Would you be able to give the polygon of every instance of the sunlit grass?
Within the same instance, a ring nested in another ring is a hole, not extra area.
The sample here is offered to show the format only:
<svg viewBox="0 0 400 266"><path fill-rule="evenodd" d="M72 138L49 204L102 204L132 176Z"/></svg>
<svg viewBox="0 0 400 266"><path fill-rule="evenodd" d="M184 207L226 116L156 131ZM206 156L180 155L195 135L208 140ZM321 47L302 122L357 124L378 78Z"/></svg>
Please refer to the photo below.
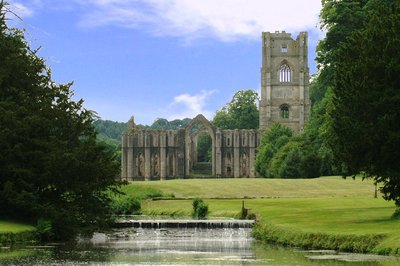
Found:
<svg viewBox="0 0 400 266"><path fill-rule="evenodd" d="M180 179L163 181L139 182L133 182L128 185L126 190L155 189L161 190L164 194L172 194L178 198L192 198L197 196L205 198L234 198L289 197L324 197L347 196L374 196L374 186L372 180L365 180L363 181L359 178L354 180L350 178L346 179L339 177L323 177L314 179L274 179L252 178L206 179Z"/></svg>
<svg viewBox="0 0 400 266"><path fill-rule="evenodd" d="M0 220L0 234L3 233L18 233L26 231L30 231L35 230L35 227L31 225L19 223L20 222L15 222L3 220Z"/></svg>
<svg viewBox="0 0 400 266"><path fill-rule="evenodd" d="M139 188L151 188L158 189L167 194L173 194L178 198L189 198L185 200L178 200L142 201L142 211L146 214L158 214L190 217L192 211L191 198L199 196L205 198L205 202L209 205L210 216L217 217L238 217L244 199L246 208L257 214L262 223L268 224L296 232L311 233L320 233L328 235L385 235L385 237L376 248L376 252L400 254L400 220L390 218L395 209L394 203L385 201L379 196L375 200L373 182L369 180L351 179L343 179L339 177L324 177L316 179L223 179L179 180L148 182L136 182L128 186Z"/></svg>

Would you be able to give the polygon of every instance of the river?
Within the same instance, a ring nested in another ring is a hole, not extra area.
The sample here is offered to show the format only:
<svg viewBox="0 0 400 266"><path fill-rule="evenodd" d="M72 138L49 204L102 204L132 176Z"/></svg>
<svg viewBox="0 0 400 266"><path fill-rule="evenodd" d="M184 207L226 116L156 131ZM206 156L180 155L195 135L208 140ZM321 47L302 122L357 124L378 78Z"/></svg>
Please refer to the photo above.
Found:
<svg viewBox="0 0 400 266"><path fill-rule="evenodd" d="M106 233L97 233L91 238L81 238L74 243L52 244L45 246L30 246L2 248L0 252L0 265L134 265L324 265L328 266L339 265L400 265L400 260L393 257L339 253L332 251L305 251L262 244L254 240L251 236L251 228L238 228L200 229L196 228L178 229L169 228L163 229L125 228Z"/></svg>

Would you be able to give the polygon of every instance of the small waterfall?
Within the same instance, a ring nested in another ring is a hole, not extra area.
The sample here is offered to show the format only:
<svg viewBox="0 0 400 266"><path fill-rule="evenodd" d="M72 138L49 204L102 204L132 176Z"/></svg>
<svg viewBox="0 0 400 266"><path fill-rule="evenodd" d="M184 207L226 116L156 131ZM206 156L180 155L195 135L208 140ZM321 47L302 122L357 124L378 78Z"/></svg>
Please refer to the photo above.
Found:
<svg viewBox="0 0 400 266"><path fill-rule="evenodd" d="M190 228L213 229L223 229L227 228L229 229L250 228L254 225L254 220L120 220L115 223L115 227L120 228L132 227L137 228L159 229L166 228L178 228L185 229Z"/></svg>

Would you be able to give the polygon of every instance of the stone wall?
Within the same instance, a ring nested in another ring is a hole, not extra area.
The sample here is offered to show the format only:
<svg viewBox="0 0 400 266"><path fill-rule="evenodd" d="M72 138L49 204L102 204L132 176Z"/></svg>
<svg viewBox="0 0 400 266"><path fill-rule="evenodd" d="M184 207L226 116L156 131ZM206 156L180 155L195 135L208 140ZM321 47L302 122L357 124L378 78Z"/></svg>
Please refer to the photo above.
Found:
<svg viewBox="0 0 400 266"><path fill-rule="evenodd" d="M254 165L256 148L259 144L259 135L257 130L221 130L212 126L204 116L199 115L184 129L174 130L140 130L135 127L133 119L130 122L129 129L122 137L122 154L121 175L122 179L133 181L154 180L160 180L180 178L188 178L192 177L192 169L197 157L197 147L196 143L200 133L210 135L212 142L212 177L256 177Z"/></svg>

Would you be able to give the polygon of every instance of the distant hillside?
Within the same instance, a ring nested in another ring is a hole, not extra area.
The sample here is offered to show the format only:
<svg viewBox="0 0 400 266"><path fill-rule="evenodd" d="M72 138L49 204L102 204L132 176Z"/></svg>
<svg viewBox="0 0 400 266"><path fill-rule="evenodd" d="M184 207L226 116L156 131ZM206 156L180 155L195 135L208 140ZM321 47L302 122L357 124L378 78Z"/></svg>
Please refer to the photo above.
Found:
<svg viewBox="0 0 400 266"><path fill-rule="evenodd" d="M98 119L100 120L96 120L93 124L99 134L98 133L98 138L101 140L115 144L120 144L122 132L126 131L127 127L128 124L123 122L117 122L108 120L104 120Z"/></svg>

